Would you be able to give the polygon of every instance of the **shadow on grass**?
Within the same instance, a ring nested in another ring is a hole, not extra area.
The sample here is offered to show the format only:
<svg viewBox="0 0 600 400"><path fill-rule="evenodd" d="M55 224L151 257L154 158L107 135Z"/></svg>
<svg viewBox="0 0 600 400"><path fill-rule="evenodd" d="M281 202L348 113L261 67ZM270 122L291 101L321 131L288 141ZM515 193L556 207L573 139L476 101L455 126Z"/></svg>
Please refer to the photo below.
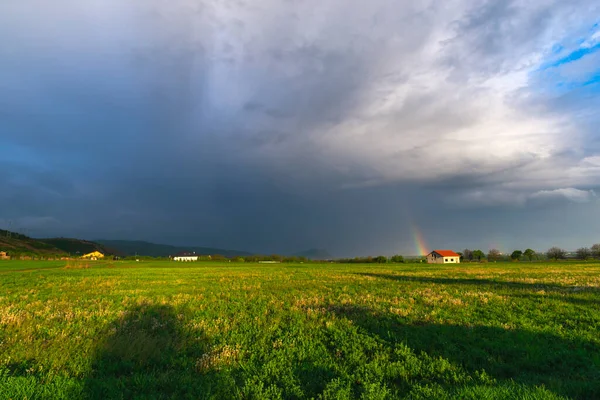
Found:
<svg viewBox="0 0 600 400"><path fill-rule="evenodd" d="M219 375L199 372L198 363L207 348L207 338L183 330L180 320L184 315L177 314L172 307L163 305L146 305L130 310L126 315L110 327L107 339L101 342L92 365L92 373L85 382L84 397L92 399L139 399L187 398L191 399L204 398L208 392L217 396L224 386Z"/></svg>
<svg viewBox="0 0 600 400"><path fill-rule="evenodd" d="M392 345L403 343L413 349L417 355L424 352L434 357L442 357L461 366L470 372L485 370L487 374L499 381L512 381L530 386L544 385L547 389L557 394L574 398L587 399L600 398L600 347L594 343L574 340L568 340L553 335L520 330L507 330L491 327L478 326L472 327L453 325L425 324L412 325L404 323L395 315L375 312L371 309L351 306L342 306L329 309L336 315L350 319L357 326L371 336Z"/></svg>
<svg viewBox="0 0 600 400"><path fill-rule="evenodd" d="M425 283L444 284L469 285L502 287L510 289L533 290L543 290L547 292L560 293L580 293L589 292L596 293L600 292L600 288L587 286L567 286L539 283L530 283L484 279L462 278L442 278L434 277L412 276L390 274L368 273L355 273L357 275L390 280L404 282L412 282Z"/></svg>
<svg viewBox="0 0 600 400"><path fill-rule="evenodd" d="M540 304L547 303L569 303L573 305L586 308L590 306L598 306L600 303L600 299L592 298L583 298L577 294L569 293L557 294L559 293L549 294L523 293L525 294L510 293L510 297L524 299Z"/></svg>

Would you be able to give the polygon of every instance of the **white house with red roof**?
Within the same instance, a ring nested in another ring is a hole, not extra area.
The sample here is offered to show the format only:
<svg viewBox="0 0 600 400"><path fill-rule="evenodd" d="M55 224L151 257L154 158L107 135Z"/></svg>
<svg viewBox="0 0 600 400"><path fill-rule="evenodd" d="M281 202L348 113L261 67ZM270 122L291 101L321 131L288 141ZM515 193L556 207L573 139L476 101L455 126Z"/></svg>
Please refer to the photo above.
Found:
<svg viewBox="0 0 600 400"><path fill-rule="evenodd" d="M427 255L427 262L430 263L450 264L451 263L460 263L460 255L450 250L434 250Z"/></svg>

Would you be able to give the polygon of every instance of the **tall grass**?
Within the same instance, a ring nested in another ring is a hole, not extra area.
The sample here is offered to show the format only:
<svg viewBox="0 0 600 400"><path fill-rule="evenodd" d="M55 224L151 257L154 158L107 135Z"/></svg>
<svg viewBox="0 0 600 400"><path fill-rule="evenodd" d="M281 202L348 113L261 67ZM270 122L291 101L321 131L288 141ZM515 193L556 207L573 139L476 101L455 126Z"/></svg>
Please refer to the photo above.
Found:
<svg viewBox="0 0 600 400"><path fill-rule="evenodd" d="M470 398L587 399L600 398L600 263L581 263L454 265L364 265L308 264L288 265L145 262L88 262L88 269L79 262L67 263L8 261L0 263L0 398L27 399L215 398L368 399L403 398Z"/></svg>

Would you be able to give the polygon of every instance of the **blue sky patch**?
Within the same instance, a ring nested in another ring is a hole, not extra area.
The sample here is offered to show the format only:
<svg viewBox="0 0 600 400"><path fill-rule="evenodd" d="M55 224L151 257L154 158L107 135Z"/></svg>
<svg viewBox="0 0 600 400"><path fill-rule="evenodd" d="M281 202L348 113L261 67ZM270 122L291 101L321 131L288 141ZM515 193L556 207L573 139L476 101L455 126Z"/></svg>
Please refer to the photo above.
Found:
<svg viewBox="0 0 600 400"><path fill-rule="evenodd" d="M596 51L600 50L600 43L599 43L591 47L585 48L580 48L572 52L566 56L557 60L542 65L538 70L544 70L555 67L572 62L576 61L584 57L589 54L595 53Z"/></svg>

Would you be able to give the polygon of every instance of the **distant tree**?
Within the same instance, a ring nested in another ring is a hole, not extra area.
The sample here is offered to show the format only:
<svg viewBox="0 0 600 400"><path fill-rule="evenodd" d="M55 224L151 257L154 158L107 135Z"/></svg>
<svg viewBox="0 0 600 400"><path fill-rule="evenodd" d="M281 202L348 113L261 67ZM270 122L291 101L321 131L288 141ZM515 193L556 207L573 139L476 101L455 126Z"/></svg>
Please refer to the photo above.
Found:
<svg viewBox="0 0 600 400"><path fill-rule="evenodd" d="M565 250L555 246L547 250L546 254L549 260L550 259L557 260L566 258L566 252Z"/></svg>
<svg viewBox="0 0 600 400"><path fill-rule="evenodd" d="M529 261L533 261L532 260L535 255L535 251L529 248L523 252L523 254Z"/></svg>
<svg viewBox="0 0 600 400"><path fill-rule="evenodd" d="M387 257L383 256L378 256L373 259L373 261L376 263L387 263L388 261Z"/></svg>
<svg viewBox="0 0 600 400"><path fill-rule="evenodd" d="M598 258L600 258L600 243L598 244L596 244L592 245L591 250L592 256Z"/></svg>
<svg viewBox="0 0 600 400"><path fill-rule="evenodd" d="M510 256L512 260L519 260L523 254L524 253L520 250L514 250L511 254L511 256Z"/></svg>
<svg viewBox="0 0 600 400"><path fill-rule="evenodd" d="M499 258L501 254L499 250L494 248L495 249L490 249L488 252L488 257L489 261L495 261Z"/></svg>
<svg viewBox="0 0 600 400"><path fill-rule="evenodd" d="M464 260L472 261L473 259L473 253L472 251L468 249L464 249L462 253L462 256Z"/></svg>
<svg viewBox="0 0 600 400"><path fill-rule="evenodd" d="M404 263L404 259L402 255L395 255L390 258L390 262L395 263Z"/></svg>
<svg viewBox="0 0 600 400"><path fill-rule="evenodd" d="M270 257L269 255L270 261L277 261L281 262L282 261L284 257L280 255L276 254L272 254Z"/></svg>
<svg viewBox="0 0 600 400"><path fill-rule="evenodd" d="M472 252L472 258L474 259L478 259L476 260L481 261L482 258L485 258L485 255L483 251L478 249Z"/></svg>
<svg viewBox="0 0 600 400"><path fill-rule="evenodd" d="M576 250L576 254L578 259L584 260L588 259L591 255L591 251L589 248L583 247Z"/></svg>

